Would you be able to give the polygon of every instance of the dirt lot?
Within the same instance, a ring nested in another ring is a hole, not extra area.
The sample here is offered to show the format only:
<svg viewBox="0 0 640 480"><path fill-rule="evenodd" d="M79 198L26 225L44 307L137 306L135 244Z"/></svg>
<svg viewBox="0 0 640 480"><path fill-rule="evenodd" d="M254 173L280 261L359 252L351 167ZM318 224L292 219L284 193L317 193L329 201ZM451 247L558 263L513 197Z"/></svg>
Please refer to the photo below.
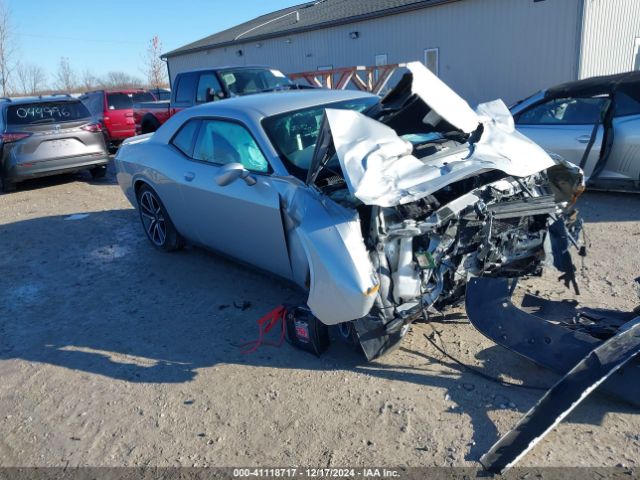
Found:
<svg viewBox="0 0 640 480"><path fill-rule="evenodd" d="M175 254L162 254L149 246L135 213L111 177L93 184L85 174L31 182L12 194L0 197L0 466L90 466L372 466L477 466L477 459L534 404L540 392L501 386L470 374L444 358L422 338L431 327L417 324L400 350L370 365L338 343L319 359L288 346L262 349L251 355L240 355L239 345L257 336L255 320L278 304L300 298L300 294L286 284L200 250L191 249ZM588 193L580 200L592 246L581 272L582 300L585 304L630 309L639 303L632 284L640 272L640 195ZM636 466L640 461L640 415L632 407L595 394L523 459L522 466ZM465 322L437 325L448 352L490 374L529 384L550 384L556 377L488 341ZM550 272L545 278L526 281L525 286L554 298L572 297Z"/></svg>

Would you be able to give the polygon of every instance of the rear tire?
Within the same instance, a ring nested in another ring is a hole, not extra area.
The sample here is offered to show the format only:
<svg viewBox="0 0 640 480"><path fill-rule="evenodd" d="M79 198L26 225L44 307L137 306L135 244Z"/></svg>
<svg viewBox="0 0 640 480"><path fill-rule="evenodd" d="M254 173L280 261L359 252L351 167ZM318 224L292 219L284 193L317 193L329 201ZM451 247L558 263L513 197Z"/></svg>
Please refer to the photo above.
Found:
<svg viewBox="0 0 640 480"><path fill-rule="evenodd" d="M156 193L148 185L142 185L137 193L138 208L140 219L148 239L157 249L167 252L175 251L181 249L184 245L183 239L178 232L172 222L164 206Z"/></svg>
<svg viewBox="0 0 640 480"><path fill-rule="evenodd" d="M144 134L155 133L159 127L158 123L144 122L141 127L141 134Z"/></svg>
<svg viewBox="0 0 640 480"><path fill-rule="evenodd" d="M90 169L90 172L93 179L97 179L104 178L107 172L107 168L106 164L101 166L95 167Z"/></svg>
<svg viewBox="0 0 640 480"><path fill-rule="evenodd" d="M10 193L15 191L16 189L16 184L0 176L0 191L4 193Z"/></svg>

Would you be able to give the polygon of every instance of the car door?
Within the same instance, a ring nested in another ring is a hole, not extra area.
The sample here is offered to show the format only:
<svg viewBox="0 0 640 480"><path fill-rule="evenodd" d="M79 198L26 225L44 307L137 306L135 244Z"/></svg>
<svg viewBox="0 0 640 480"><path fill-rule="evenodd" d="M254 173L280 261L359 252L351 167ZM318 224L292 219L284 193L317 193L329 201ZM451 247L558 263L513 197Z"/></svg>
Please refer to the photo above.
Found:
<svg viewBox="0 0 640 480"><path fill-rule="evenodd" d="M170 106L171 116L186 108L193 106L194 102L198 79L198 72L191 72L178 75L175 95Z"/></svg>
<svg viewBox="0 0 640 480"><path fill-rule="evenodd" d="M195 104L201 104L221 99L224 94L220 83L215 72L212 71L208 72L201 72L198 81L196 92ZM213 92L213 97L209 94Z"/></svg>
<svg viewBox="0 0 640 480"><path fill-rule="evenodd" d="M239 123L223 119L202 119L191 160L184 174L183 196L186 207L189 211L190 220L196 231L201 244L259 268L269 271L286 278L291 278L291 271L280 209L280 199L270 176L270 166L249 131ZM250 185L241 178L224 187L215 183L222 166L230 163L241 163L250 173L256 184Z"/></svg>
<svg viewBox="0 0 640 480"><path fill-rule="evenodd" d="M584 98L558 98L533 105L515 116L516 128L546 150L561 156L566 160L577 165L581 165L585 153L590 143L594 128L598 124L597 131L589 154L582 166L586 176L590 175L598 160L602 146L604 135L604 128L602 124L602 117L609 104L609 97L600 96Z"/></svg>
<svg viewBox="0 0 640 480"><path fill-rule="evenodd" d="M640 98L634 98L623 92L616 92L614 106L614 114L612 123L613 133L613 142L608 156L599 173L599 178L615 181L628 182L640 182Z"/></svg>

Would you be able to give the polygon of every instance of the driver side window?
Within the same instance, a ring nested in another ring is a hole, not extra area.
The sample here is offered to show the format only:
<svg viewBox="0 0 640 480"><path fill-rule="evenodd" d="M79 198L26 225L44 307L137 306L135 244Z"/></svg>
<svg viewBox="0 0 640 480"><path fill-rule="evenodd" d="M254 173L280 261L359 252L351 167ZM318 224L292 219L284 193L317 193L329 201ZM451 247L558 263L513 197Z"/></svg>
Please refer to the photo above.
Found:
<svg viewBox="0 0 640 480"><path fill-rule="evenodd" d="M260 173L267 173L269 169L269 164L251 135L244 127L236 123L218 120L204 120L197 136L193 155L194 159L218 165L233 163L241 163L247 170Z"/></svg>
<svg viewBox="0 0 640 480"><path fill-rule="evenodd" d="M537 105L525 111L519 115L516 123L519 125L577 125L594 124L602 119L602 116L608 105L609 100L604 97L597 97L593 98L573 98L555 99L548 102Z"/></svg>
<svg viewBox="0 0 640 480"><path fill-rule="evenodd" d="M196 99L196 103L203 103L215 100L218 96L222 90L221 86L214 72L208 72L206 73L202 73L200 76L197 88ZM215 98L208 97L208 92L212 89L215 94Z"/></svg>

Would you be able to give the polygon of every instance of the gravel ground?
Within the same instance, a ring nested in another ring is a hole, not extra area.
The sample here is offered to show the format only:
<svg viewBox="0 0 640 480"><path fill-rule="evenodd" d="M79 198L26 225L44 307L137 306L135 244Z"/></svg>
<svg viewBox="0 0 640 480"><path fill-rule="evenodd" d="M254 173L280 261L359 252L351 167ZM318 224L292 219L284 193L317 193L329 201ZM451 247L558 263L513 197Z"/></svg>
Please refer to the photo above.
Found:
<svg viewBox="0 0 640 480"><path fill-rule="evenodd" d="M13 194L0 196L0 466L372 466L478 466L477 459L534 404L540 392L502 386L469 373L443 357L422 338L431 327L416 324L401 349L370 365L338 343L319 359L286 345L242 356L239 345L257 337L256 319L280 303L300 300L300 294L289 285L201 250L190 249L174 254L162 254L147 244L136 213L124 198L112 175L96 183L85 174L30 181ZM640 272L640 196L591 192L579 200L586 219L591 250L581 269L582 303L630 310L639 303L632 284ZM640 415L631 407L598 394L592 396L521 461L522 466L636 466L640 460ZM452 312L453 323L435 325L449 353L489 374L517 382L549 384L557 377L485 339L465 321L464 312ZM574 298L549 271L543 278L524 281L523 286L550 298Z"/></svg>

